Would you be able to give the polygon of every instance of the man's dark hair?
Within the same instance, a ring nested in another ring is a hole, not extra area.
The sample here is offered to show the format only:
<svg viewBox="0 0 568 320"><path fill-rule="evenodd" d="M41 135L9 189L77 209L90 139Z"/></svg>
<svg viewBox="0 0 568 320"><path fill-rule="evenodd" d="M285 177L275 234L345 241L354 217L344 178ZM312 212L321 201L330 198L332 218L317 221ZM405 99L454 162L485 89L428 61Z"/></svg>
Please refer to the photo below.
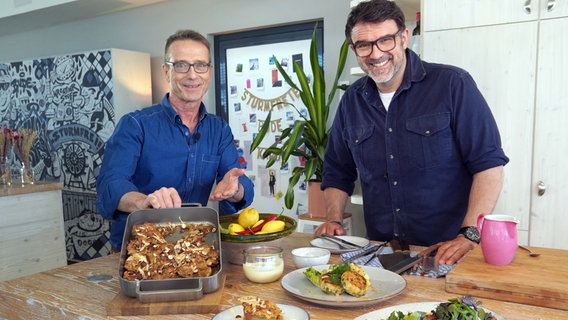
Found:
<svg viewBox="0 0 568 320"><path fill-rule="evenodd" d="M401 9L394 1L386 0L373 0L369 1L360 2L357 6L353 8L348 17L345 28L345 34L346 38L351 44L351 32L355 24L360 23L380 23L390 19L394 20L400 30L405 28L405 16Z"/></svg>
<svg viewBox="0 0 568 320"><path fill-rule="evenodd" d="M210 44L208 40L204 36L197 32L193 30L178 30L177 32L168 37L167 41L166 41L164 54L165 60L169 60L169 48L172 43L179 40L192 40L197 41L205 45L210 52Z"/></svg>

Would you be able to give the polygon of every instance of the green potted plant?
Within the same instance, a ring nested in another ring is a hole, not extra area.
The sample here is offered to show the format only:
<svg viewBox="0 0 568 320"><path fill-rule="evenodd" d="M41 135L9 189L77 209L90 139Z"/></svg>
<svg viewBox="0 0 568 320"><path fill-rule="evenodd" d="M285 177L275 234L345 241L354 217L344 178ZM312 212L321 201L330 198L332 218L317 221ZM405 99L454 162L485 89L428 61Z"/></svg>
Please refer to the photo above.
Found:
<svg viewBox="0 0 568 320"><path fill-rule="evenodd" d="M308 112L309 117L305 117L295 105L289 102L280 102L272 106L264 122L251 146L251 154L264 139L269 128L273 109L277 104L286 104L292 106L299 116L299 120L296 120L293 126L283 130L280 136L279 142L275 142L262 153L261 157L268 160L266 167L269 168L279 161L282 167L286 166L291 156L303 157L306 165L294 167L284 199L286 208L291 209L294 203L294 188L303 175L305 181L316 181L321 182L323 174L323 160L329 132L327 125L330 107L338 87L338 82L345 66L348 50L348 43L346 39L341 46L336 76L330 87L330 91L326 100L326 85L323 71L318 62L316 31L314 28L310 45L309 57L313 78L311 84L303 68L294 60L293 67L298 79L299 84L295 84L274 55L274 60L277 68L289 85L298 92L301 99Z"/></svg>

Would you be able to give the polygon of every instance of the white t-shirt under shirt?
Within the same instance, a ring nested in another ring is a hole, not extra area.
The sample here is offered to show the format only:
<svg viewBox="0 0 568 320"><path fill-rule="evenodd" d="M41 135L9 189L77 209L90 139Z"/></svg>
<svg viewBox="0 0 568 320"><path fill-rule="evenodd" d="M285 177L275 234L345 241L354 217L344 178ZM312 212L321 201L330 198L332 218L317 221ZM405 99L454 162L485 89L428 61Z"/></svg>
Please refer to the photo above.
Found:
<svg viewBox="0 0 568 320"><path fill-rule="evenodd" d="M380 97L386 110L388 111L389 106L393 97L395 92L387 93L383 93L379 91Z"/></svg>

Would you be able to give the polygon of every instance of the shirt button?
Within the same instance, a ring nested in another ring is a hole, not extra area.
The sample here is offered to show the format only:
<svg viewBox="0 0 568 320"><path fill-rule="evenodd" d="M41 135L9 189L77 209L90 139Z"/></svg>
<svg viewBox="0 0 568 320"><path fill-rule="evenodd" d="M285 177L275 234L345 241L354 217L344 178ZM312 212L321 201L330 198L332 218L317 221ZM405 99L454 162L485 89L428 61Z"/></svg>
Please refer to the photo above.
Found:
<svg viewBox="0 0 568 320"><path fill-rule="evenodd" d="M389 157L391 160L394 159L394 155L391 154Z"/></svg>
<svg viewBox="0 0 568 320"><path fill-rule="evenodd" d="M393 184L395 187L397 185L397 181L394 181Z"/></svg>
<svg viewBox="0 0 568 320"><path fill-rule="evenodd" d="M358 144L359 142L358 138L357 140L356 138L355 143Z"/></svg>
<svg viewBox="0 0 568 320"><path fill-rule="evenodd" d="M428 129L426 132L425 130L425 135L430 135L430 131Z"/></svg>
<svg viewBox="0 0 568 320"><path fill-rule="evenodd" d="M400 208L396 208L395 211L397 213L401 212L400 211Z"/></svg>
<svg viewBox="0 0 568 320"><path fill-rule="evenodd" d="M185 132L185 136L189 136L189 132Z"/></svg>
<svg viewBox="0 0 568 320"><path fill-rule="evenodd" d="M393 131L392 128L388 128L388 132L392 132Z"/></svg>

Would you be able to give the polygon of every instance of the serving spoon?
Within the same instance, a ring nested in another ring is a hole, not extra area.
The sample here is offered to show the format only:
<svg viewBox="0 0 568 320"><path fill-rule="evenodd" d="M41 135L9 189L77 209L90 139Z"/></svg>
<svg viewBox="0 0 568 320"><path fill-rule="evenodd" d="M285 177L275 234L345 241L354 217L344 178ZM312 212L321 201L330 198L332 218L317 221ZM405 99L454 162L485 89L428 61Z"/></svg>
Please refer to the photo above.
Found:
<svg viewBox="0 0 568 320"><path fill-rule="evenodd" d="M529 252L529 256L534 257L536 257L540 255L540 253L533 252L532 250L527 247L520 245L519 244L519 248L523 249Z"/></svg>

